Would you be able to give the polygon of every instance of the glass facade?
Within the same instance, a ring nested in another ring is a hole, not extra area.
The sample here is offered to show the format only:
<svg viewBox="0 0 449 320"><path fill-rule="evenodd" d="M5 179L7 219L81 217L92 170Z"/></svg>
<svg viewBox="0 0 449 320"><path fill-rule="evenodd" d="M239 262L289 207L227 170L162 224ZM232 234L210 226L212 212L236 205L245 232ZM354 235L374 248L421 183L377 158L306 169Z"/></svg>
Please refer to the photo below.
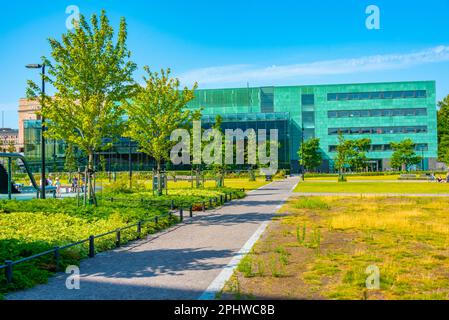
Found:
<svg viewBox="0 0 449 320"><path fill-rule="evenodd" d="M400 134L423 133L427 133L429 129L425 126L396 126L392 127L372 127L350 128L328 128L329 135L338 135L341 133L345 135L354 135L354 134L358 135L371 134L371 135L376 134Z"/></svg>
<svg viewBox="0 0 449 320"><path fill-rule="evenodd" d="M390 91L370 92L348 93L328 93L328 101L351 100L364 100L387 99L400 99L405 98L403 99L418 98L426 98L427 94L426 90L410 90L406 91Z"/></svg>
<svg viewBox="0 0 449 320"><path fill-rule="evenodd" d="M415 143L426 164L426 169L431 169L436 165L437 151L437 113L434 81L416 81L412 82L401 82L304 86L285 86L279 87L212 89L196 91L194 100L189 103L187 108L196 110L201 108L203 115L202 121L205 128L210 127L218 114L222 117L223 129L278 129L280 141L279 161L282 168L289 168L294 172L299 172L298 151L301 143L315 137L320 139L320 147L323 159L322 171L334 171L335 148L338 144L338 135L340 131L347 139L370 138L372 146L367 155L377 170L388 170L392 153L391 144L409 138ZM153 165L151 159L139 153L136 146L127 139L120 139L113 148L98 155L104 157L110 170L127 170L131 161L134 170L150 170ZM40 160L40 121L25 121L25 154L28 159ZM47 158L51 164L51 159L63 159L65 146L62 142L47 140Z"/></svg>
<svg viewBox="0 0 449 320"><path fill-rule="evenodd" d="M249 129L254 129L257 135L259 130L264 129L266 130L267 138L269 138L270 130L274 129L278 130L279 148L278 152L280 168L288 169L290 165L289 148L290 139L289 138L289 118L287 113L282 113L276 114L270 113L272 114L232 115L224 115L222 118L222 123L221 128L223 131L240 129L244 132ZM202 118L203 128L208 129L213 126L215 119L213 119L209 116Z"/></svg>
<svg viewBox="0 0 449 320"><path fill-rule="evenodd" d="M26 120L24 123L24 152L27 159L32 167L40 168L41 154L41 138L42 130L41 125L42 125L40 120ZM65 151L66 145L63 141L59 141L54 139L46 139L46 153L45 151L47 166L50 169L55 169L63 167L63 163L65 162Z"/></svg>
<svg viewBox="0 0 449 320"><path fill-rule="evenodd" d="M397 109L379 109L357 110L337 110L328 112L328 118L341 118L364 117L385 117L408 116L427 116L427 108L399 108Z"/></svg>
<svg viewBox="0 0 449 320"><path fill-rule="evenodd" d="M370 147L369 151L372 152L378 152L385 151L390 152L393 150L391 146L391 144L371 144ZM416 144L415 147L415 151L428 151L428 144ZM337 145L333 145L329 146L329 153L333 153L337 152Z"/></svg>
<svg viewBox="0 0 449 320"><path fill-rule="evenodd" d="M274 88L272 87L267 87L265 88L261 88L260 91L261 111L263 113L273 113L274 111Z"/></svg>
<svg viewBox="0 0 449 320"><path fill-rule="evenodd" d="M222 115L233 129L248 121L256 121L265 124L263 119L258 119L261 115L288 114L287 131L285 135L289 139L287 152L292 172L300 171L297 153L302 142L315 137L320 139L320 146L323 159L322 171L333 171L335 153L331 151L338 143L338 132L341 131L348 139L371 138L372 144L368 156L378 170L389 170L388 162L393 152L390 146L391 142L399 142L407 138L413 140L424 157L427 168L431 168L436 161L437 153L437 139L435 81L416 81L414 82L404 82L303 86L197 90L196 98L188 107L194 109L202 108L205 116L202 121L207 123L207 118L214 119L216 115ZM241 129L247 128L246 123Z"/></svg>

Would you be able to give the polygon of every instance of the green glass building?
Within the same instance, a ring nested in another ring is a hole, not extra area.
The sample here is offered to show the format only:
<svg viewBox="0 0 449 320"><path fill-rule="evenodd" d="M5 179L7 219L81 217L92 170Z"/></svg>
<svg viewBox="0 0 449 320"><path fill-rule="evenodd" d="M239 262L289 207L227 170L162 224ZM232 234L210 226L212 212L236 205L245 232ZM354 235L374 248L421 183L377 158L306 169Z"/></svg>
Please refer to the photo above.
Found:
<svg viewBox="0 0 449 320"><path fill-rule="evenodd" d="M267 87L197 90L195 99L187 107L191 109L203 109L202 123L205 128L212 126L217 115L222 116L222 129L229 129L278 129L280 143L279 158L279 168L290 169L293 173L301 171L297 153L302 142L314 137L319 138L323 162L319 170L323 172L333 172L339 131L348 139L370 138L372 143L369 158L368 168L372 171L391 170L390 159L392 155L391 142L399 142L409 137L415 142L416 152L424 159L416 169L434 170L436 166L437 150L437 116L435 86L435 81L410 82L328 85ZM116 171L127 170L131 165L134 170L151 170L153 163L147 156L138 153L136 145L123 137L113 148L103 153L108 171ZM25 155L38 170L40 163L40 143L41 125L39 120L28 120L24 122ZM66 147L64 142L48 139L46 156L49 168L56 167L63 168Z"/></svg>
<svg viewBox="0 0 449 320"><path fill-rule="evenodd" d="M424 159L416 169L432 170L436 167L437 149L437 116L435 86L435 81L404 82L328 85L266 87L197 90L196 99L187 106L192 109L203 108L203 122L206 127L213 123L217 114L222 117L223 129L278 129L281 148L279 154L280 167L290 169L294 172L300 171L297 153L302 142L314 137L319 138L323 162L320 170L324 172L334 172L334 161L339 131L348 139L370 138L372 143L368 156L370 160L368 166L371 171L391 170L390 159L393 153L391 143L410 138L415 142L416 152Z"/></svg>

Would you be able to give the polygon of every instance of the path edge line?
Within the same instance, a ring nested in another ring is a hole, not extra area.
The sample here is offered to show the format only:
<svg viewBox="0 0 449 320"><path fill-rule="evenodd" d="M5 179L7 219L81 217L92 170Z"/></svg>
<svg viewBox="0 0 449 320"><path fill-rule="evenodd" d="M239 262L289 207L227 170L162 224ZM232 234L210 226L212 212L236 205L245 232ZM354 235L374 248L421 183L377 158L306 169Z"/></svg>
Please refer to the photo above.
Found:
<svg viewBox="0 0 449 320"><path fill-rule="evenodd" d="M198 300L215 300L216 294L223 289L226 283L231 277L237 267L241 261L251 250L255 244L260 238L265 231L271 221L266 221L261 225L242 248L233 258L229 264L227 265L199 298Z"/></svg>

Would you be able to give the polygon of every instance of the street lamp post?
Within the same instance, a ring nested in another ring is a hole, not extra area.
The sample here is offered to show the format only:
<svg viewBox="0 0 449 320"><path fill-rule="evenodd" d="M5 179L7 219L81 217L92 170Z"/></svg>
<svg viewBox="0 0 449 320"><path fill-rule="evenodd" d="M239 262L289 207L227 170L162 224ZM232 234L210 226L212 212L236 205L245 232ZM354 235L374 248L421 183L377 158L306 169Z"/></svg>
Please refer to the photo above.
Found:
<svg viewBox="0 0 449 320"><path fill-rule="evenodd" d="M304 159L304 151L303 147L305 139L304 134L305 134L304 121L302 118L302 122L301 143L301 148L302 152L300 162L300 166L301 174L300 176L302 181L305 181L305 174Z"/></svg>
<svg viewBox="0 0 449 320"><path fill-rule="evenodd" d="M46 157L45 153L46 149L45 144L45 139L44 135L45 129L45 119L43 115L41 117L41 199L45 199L46 197L45 189L46 185L46 171L45 164L46 166L45 157ZM41 69L42 71L42 98L44 98L45 94L45 64L30 64L26 66L26 68L31 69ZM41 106L41 112L42 110L42 106Z"/></svg>
<svg viewBox="0 0 449 320"><path fill-rule="evenodd" d="M421 153L422 157L420 158L422 158L421 163L422 168L421 169L422 171L426 170L424 168L424 149L425 148L421 147Z"/></svg>

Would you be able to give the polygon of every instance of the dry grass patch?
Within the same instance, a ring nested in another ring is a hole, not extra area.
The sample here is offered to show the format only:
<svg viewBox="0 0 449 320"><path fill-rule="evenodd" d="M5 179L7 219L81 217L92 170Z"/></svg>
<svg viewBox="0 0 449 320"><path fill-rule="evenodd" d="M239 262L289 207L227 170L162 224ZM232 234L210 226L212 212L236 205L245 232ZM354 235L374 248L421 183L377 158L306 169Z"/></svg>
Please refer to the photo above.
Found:
<svg viewBox="0 0 449 320"><path fill-rule="evenodd" d="M246 298L319 299L449 299L449 217L446 198L369 197L315 197L311 198L299 197L289 201L262 239L242 262L237 272L224 291L229 297ZM367 267L375 265L380 269L380 290L370 290L366 288Z"/></svg>

